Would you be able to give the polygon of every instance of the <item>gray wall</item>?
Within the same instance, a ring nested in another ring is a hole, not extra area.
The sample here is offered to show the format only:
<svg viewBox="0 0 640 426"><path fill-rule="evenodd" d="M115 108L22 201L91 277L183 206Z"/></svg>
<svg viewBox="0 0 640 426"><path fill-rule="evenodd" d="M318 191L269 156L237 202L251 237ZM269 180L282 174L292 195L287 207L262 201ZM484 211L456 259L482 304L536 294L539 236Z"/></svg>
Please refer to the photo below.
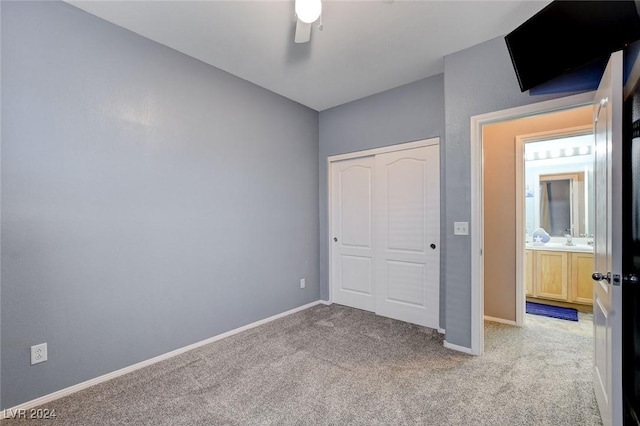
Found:
<svg viewBox="0 0 640 426"><path fill-rule="evenodd" d="M319 299L318 236L318 113L60 2L2 2L2 97L1 246L2 408L8 407ZM29 346L43 342L49 345L49 362L30 367ZM301 277L307 278L307 289L298 288Z"/></svg>
<svg viewBox="0 0 640 426"><path fill-rule="evenodd" d="M328 279L328 258L327 177L327 157L334 155L391 145L434 137L440 137L442 159L444 154L443 150L445 129L444 108L444 82L443 75L438 75L320 112L320 154L319 158L320 178L320 269L321 297L326 300L329 296ZM443 328L445 292L444 280L441 280L441 326ZM441 237L441 246L445 238ZM441 205L444 212L444 201Z"/></svg>
<svg viewBox="0 0 640 426"><path fill-rule="evenodd" d="M534 96L520 92L504 39L497 38L445 57L445 97L446 137L444 166L445 172L445 221L447 228L445 250L446 310L446 340L450 343L466 347L471 346L471 260L470 237L453 236L452 227L455 221L471 221L470 130L470 120L472 116L564 96L569 94Z"/></svg>

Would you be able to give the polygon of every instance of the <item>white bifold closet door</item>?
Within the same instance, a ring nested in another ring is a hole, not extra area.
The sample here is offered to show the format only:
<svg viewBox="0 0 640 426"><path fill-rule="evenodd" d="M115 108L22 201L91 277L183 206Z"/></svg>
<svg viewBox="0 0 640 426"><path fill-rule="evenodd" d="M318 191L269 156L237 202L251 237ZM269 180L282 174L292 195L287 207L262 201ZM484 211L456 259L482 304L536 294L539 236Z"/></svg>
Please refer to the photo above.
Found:
<svg viewBox="0 0 640 426"><path fill-rule="evenodd" d="M439 145L427 146L341 161L332 163L332 271L332 296L335 303L376 312L381 315L433 328L439 327L439 258L440 197L439 190Z"/></svg>

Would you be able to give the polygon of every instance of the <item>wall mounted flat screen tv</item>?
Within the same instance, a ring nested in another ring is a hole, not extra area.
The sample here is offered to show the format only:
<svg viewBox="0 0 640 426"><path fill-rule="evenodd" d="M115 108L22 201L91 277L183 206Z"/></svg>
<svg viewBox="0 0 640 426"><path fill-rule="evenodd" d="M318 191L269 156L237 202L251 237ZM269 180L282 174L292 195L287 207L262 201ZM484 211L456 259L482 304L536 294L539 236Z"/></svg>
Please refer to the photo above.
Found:
<svg viewBox="0 0 640 426"><path fill-rule="evenodd" d="M555 0L505 37L508 49L513 63L520 87L523 92L529 89L605 56L640 38L640 1L563 1Z"/></svg>

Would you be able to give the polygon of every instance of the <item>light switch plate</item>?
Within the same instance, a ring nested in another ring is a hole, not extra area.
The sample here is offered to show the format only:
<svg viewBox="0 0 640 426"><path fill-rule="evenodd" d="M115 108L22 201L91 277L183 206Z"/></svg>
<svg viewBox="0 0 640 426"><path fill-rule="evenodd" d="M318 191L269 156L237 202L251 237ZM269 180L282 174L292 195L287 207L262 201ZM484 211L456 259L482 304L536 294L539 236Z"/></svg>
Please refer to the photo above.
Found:
<svg viewBox="0 0 640 426"><path fill-rule="evenodd" d="M469 226L468 222L454 222L454 235L469 235Z"/></svg>

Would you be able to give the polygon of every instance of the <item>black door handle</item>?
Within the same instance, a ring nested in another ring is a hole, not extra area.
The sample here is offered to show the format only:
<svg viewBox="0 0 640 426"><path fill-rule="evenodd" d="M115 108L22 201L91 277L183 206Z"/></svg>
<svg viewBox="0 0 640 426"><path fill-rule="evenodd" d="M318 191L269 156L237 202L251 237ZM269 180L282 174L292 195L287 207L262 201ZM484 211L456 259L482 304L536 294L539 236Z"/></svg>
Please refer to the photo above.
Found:
<svg viewBox="0 0 640 426"><path fill-rule="evenodd" d="M435 249L436 249L436 244L432 243L431 245L430 243L430 248Z"/></svg>
<svg viewBox="0 0 640 426"><path fill-rule="evenodd" d="M605 280L610 283L611 281L611 274L609 271L607 274L603 274L598 272L594 272L592 275L592 279L596 281L601 281Z"/></svg>

